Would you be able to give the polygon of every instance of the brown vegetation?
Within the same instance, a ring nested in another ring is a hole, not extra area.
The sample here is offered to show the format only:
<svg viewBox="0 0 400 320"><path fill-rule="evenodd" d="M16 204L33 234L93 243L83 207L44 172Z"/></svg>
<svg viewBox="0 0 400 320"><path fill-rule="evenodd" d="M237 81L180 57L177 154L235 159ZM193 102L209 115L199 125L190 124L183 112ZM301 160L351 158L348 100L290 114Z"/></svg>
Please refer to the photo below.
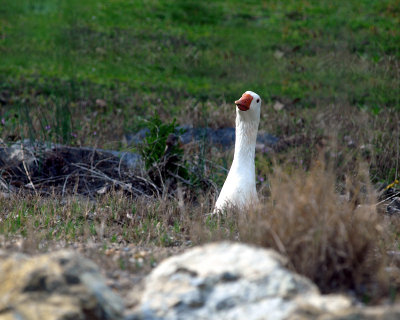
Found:
<svg viewBox="0 0 400 320"><path fill-rule="evenodd" d="M353 290L359 295L375 298L387 290L387 277L383 276L383 269L386 265L386 251L391 244L387 238L387 227L384 223L383 215L377 211L375 194L369 184L348 183L342 195L338 193L336 187L336 178L331 169L326 168L323 162L316 162L309 172L294 170L289 174L278 168L271 178L271 193L263 206L243 217L239 227L242 240L273 248L288 257L292 268L296 271L307 276L315 282L323 292L331 292L343 290ZM356 181L364 180L361 173Z"/></svg>
<svg viewBox="0 0 400 320"><path fill-rule="evenodd" d="M185 247L223 239L246 242L273 248L288 257L292 269L311 278L323 292L354 292L359 299L376 302L383 297L388 297L400 287L397 282L390 282L389 267L397 271L400 262L395 259L398 246L399 218L385 213L386 199L397 193L378 193L378 182L393 181L398 177L398 114L388 109L377 116L355 108L333 106L324 108L303 110L287 108L280 111L265 107L261 128L283 138L273 149L258 149L256 163L261 206L242 213L232 208L221 216L210 215L215 200L214 187L197 187L196 192L190 192L179 180L174 185L173 192L160 188L153 196L128 193L116 183L108 182L106 191L94 195L90 201L71 189L68 197L62 197L56 192L49 197L20 193L0 198L0 231L10 242L18 234L26 239L25 251L52 248L52 243L63 241L82 244L93 243L103 244L105 248L126 246L130 244L147 247ZM190 170L202 167L200 171L189 171L190 175L221 184L226 172L220 168L229 165L231 151L222 151L214 146L187 145L183 159ZM129 266L130 272L136 273L151 269L151 259L142 266L130 264L131 257L123 255L118 261L119 266ZM220 110L214 108L211 126L216 127L228 120L224 115L227 111L225 106ZM200 125L200 116L191 124ZM143 179L152 180L143 171ZM88 181L94 177L85 172ZM215 106L207 105L205 111ZM101 168L94 163L96 170Z"/></svg>

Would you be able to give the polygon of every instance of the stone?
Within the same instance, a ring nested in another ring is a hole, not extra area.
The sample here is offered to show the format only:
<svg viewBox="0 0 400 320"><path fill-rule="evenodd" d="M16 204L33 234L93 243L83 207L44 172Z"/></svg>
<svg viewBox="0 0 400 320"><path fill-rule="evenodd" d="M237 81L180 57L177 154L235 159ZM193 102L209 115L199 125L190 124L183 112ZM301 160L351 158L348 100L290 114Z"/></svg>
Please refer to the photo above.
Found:
<svg viewBox="0 0 400 320"><path fill-rule="evenodd" d="M92 262L71 251L62 251L47 254L43 254L31 257L17 253L7 253L0 250L0 319L11 319L31 320L47 319L51 320L66 319L122 319L124 308L122 301L111 289L106 286L105 280L100 273L98 267Z"/></svg>
<svg viewBox="0 0 400 320"><path fill-rule="evenodd" d="M351 305L351 300L344 296L321 296L317 287L308 279L290 271L285 267L286 259L274 251L237 243L222 242L194 248L180 255L172 257L162 262L146 279L144 292L135 313L130 319L244 319L248 320L263 319L289 319L303 313L309 314L311 309L313 314L317 315L321 313L335 314L337 310L347 310Z"/></svg>

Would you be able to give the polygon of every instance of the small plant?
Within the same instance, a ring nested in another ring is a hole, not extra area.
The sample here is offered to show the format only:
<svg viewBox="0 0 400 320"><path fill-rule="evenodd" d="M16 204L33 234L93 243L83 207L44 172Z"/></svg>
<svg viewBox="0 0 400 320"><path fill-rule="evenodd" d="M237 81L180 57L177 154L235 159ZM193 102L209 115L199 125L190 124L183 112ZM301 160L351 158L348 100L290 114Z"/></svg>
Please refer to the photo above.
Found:
<svg viewBox="0 0 400 320"><path fill-rule="evenodd" d="M168 186L175 185L178 181L189 185L189 174L186 163L183 157L184 152L179 142L179 136L183 134L184 130L178 128L175 119L169 123L164 123L157 117L153 117L146 123L149 131L139 149L141 155L144 162L145 168L148 172L150 178L157 186L164 189L168 183Z"/></svg>
<svg viewBox="0 0 400 320"><path fill-rule="evenodd" d="M170 156L175 156L181 159L183 154L183 149L178 145L173 143L173 135L179 135L183 133L183 129L178 129L175 118L171 123L164 123L156 116L145 122L149 130L143 142L140 146L139 150L144 162L146 170L148 170L153 166L161 162L167 150Z"/></svg>
<svg viewBox="0 0 400 320"><path fill-rule="evenodd" d="M37 140L60 143L69 144L73 136L72 131L72 117L71 112L66 102L61 100L58 100L49 102L49 106L39 108L39 110L35 110L35 108L29 105L17 105L16 108L14 117L9 120L17 120L16 126L19 130L19 136L22 138L28 138L33 141ZM6 121L2 121L2 125L6 126Z"/></svg>

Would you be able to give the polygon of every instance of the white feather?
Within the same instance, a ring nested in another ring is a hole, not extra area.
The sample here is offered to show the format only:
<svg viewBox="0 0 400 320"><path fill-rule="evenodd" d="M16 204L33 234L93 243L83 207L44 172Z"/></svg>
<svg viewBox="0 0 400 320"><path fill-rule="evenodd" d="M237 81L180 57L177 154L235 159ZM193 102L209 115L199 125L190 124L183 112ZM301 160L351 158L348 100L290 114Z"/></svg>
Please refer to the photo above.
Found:
<svg viewBox="0 0 400 320"><path fill-rule="evenodd" d="M251 206L257 203L258 199L255 182L255 161L254 163L256 141L260 117L260 113L261 99L257 94L251 91L246 91L245 94L250 94L253 99L250 105L250 109L246 111L242 111L236 108L236 132L234 158L229 172L225 182L215 205L214 213L222 211L228 206L235 206L241 209Z"/></svg>

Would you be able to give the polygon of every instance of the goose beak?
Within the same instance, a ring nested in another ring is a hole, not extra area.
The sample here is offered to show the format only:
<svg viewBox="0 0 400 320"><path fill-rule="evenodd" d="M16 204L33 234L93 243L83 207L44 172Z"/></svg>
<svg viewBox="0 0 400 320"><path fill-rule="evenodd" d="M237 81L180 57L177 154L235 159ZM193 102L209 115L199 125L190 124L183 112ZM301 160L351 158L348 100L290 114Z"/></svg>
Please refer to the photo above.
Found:
<svg viewBox="0 0 400 320"><path fill-rule="evenodd" d="M243 94L241 98L240 99L235 101L236 106L242 111L246 111L250 109L250 105L253 99L253 97L249 94Z"/></svg>

